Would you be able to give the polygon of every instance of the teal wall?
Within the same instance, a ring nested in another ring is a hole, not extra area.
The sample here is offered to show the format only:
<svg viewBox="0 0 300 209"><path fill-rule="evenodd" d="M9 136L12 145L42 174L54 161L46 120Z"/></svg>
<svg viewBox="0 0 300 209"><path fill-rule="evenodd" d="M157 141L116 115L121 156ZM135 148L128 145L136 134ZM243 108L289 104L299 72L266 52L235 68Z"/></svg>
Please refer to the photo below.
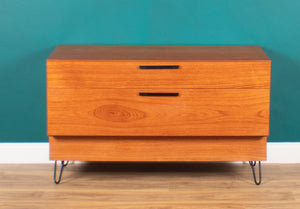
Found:
<svg viewBox="0 0 300 209"><path fill-rule="evenodd" d="M25 0L0 0L0 142L47 142L46 131L46 101L45 60L57 44L135 44L214 45L261 45L272 60L271 120L271 124L269 141L300 141L300 21L300 0L153 0Z"/></svg>

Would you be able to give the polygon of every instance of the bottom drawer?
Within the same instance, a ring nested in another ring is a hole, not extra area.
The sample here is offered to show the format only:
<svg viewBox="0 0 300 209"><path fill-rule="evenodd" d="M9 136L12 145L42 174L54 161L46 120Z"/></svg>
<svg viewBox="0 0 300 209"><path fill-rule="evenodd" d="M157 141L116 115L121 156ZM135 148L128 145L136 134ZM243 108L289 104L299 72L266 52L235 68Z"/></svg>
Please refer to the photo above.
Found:
<svg viewBox="0 0 300 209"><path fill-rule="evenodd" d="M76 136L268 136L269 128L269 89L48 89L48 99L47 103L48 121L48 135ZM170 94L148 94L146 93L172 93Z"/></svg>
<svg viewBox="0 0 300 209"><path fill-rule="evenodd" d="M50 160L56 160L102 161L259 161L266 160L266 137L65 137L49 137L50 147Z"/></svg>

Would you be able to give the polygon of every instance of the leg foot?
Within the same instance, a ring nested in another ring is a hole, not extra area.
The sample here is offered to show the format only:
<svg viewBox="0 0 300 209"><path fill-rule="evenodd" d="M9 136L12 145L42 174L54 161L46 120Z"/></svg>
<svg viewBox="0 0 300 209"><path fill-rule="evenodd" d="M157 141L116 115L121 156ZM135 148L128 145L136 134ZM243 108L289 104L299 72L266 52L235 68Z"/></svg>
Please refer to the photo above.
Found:
<svg viewBox="0 0 300 209"><path fill-rule="evenodd" d="M55 161L54 168L54 182L55 184L59 184L61 180L64 167L66 167L68 165L69 161L61 161L61 167L59 175L59 176L58 180L56 176L57 172L57 161Z"/></svg>
<svg viewBox="0 0 300 209"><path fill-rule="evenodd" d="M259 175L258 173L259 177L259 178L258 182L257 180L254 167L256 166L256 161L249 161L249 163L252 169L253 177L254 181L256 185L260 185L261 183L261 177L262 179L261 170L261 161L257 161L259 162Z"/></svg>

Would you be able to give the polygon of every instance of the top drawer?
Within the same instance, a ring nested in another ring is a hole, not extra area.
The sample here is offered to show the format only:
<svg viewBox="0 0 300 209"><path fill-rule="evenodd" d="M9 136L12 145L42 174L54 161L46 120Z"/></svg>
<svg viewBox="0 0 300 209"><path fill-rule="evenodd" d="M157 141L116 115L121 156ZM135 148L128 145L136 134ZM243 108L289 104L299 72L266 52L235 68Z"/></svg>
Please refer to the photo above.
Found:
<svg viewBox="0 0 300 209"><path fill-rule="evenodd" d="M48 60L47 65L47 84L48 88L136 88L226 88L270 88L270 61L176 61L120 61L62 60Z"/></svg>

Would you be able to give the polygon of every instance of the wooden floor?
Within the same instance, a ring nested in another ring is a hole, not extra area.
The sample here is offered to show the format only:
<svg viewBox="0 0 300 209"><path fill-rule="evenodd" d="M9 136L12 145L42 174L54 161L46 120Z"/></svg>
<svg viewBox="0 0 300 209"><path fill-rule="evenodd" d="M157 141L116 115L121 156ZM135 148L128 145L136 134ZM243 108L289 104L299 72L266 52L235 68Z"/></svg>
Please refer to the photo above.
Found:
<svg viewBox="0 0 300 209"><path fill-rule="evenodd" d="M67 166L64 171L62 183L58 185L53 184L53 164L0 164L0 209L27 208L33 209L38 208L100 208L113 209L117 208L136 209L144 208L151 209L173 209L186 208L191 209L214 208L232 208L237 209L242 208L269 209L300 208L300 164L262 164L263 180L262 186L256 186L253 182L251 170L248 164L238 163L75 163Z"/></svg>

